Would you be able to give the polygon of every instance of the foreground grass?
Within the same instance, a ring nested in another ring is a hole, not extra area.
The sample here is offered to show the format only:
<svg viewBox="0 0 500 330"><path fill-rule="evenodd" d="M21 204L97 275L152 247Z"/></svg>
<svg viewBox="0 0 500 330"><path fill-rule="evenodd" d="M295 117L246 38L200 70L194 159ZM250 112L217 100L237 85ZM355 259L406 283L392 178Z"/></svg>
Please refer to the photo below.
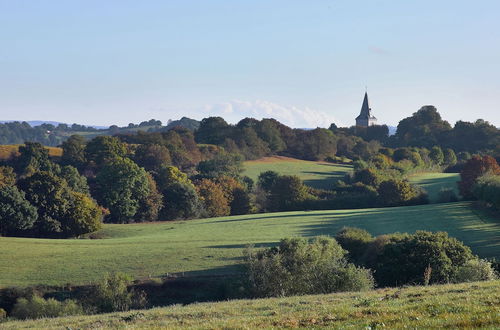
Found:
<svg viewBox="0 0 500 330"><path fill-rule="evenodd" d="M346 174L352 172L352 166L349 165L335 164L324 162L308 161L285 157L277 156L273 156L251 161L244 162L245 171L244 174L250 177L256 182L260 173L266 171L272 170L284 175L297 175L303 180L305 184L315 188L324 189L332 189L338 180L343 178Z"/></svg>
<svg viewBox="0 0 500 330"><path fill-rule="evenodd" d="M483 257L500 257L500 222L474 211L468 202L436 204L406 207L325 211L271 213L184 221L121 225L106 225L97 235L105 239L72 239L60 240L0 237L0 286L47 284L51 285L84 284L100 279L106 272L119 271L127 273L136 278L161 277L171 273L183 273L190 275L232 274L239 272L243 247L250 243L260 246L271 246L286 236L302 236L333 235L344 226L363 227L374 235L398 232L414 232L418 230L445 231L472 247L473 251Z"/></svg>
<svg viewBox="0 0 500 330"><path fill-rule="evenodd" d="M441 189L452 189L458 197L459 195L457 182L460 181L460 173L419 173L414 175L410 176L410 182L420 186L428 192L429 196L429 200L432 202L438 202L439 197L439 193Z"/></svg>
<svg viewBox="0 0 500 330"><path fill-rule="evenodd" d="M365 328L373 329L378 327L399 328L498 328L500 324L500 281L447 285L423 287L391 288L359 293L349 293L250 300L241 300L213 303L205 303L183 306L177 305L169 307L147 310L88 316L78 316L50 319L7 322L0 325L3 329L34 328L74 329L107 328L215 328L221 329L286 328L292 327Z"/></svg>

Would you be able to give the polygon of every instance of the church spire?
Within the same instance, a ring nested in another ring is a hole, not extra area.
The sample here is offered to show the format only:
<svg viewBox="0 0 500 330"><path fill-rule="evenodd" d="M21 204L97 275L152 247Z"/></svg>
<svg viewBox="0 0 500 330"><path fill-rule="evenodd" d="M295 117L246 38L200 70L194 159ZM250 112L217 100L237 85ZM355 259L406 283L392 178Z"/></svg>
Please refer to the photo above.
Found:
<svg viewBox="0 0 500 330"><path fill-rule="evenodd" d="M375 125L376 123L376 119L372 114L368 98L367 91L365 91L365 93L360 113L358 117L356 117L356 126L366 127L371 125Z"/></svg>

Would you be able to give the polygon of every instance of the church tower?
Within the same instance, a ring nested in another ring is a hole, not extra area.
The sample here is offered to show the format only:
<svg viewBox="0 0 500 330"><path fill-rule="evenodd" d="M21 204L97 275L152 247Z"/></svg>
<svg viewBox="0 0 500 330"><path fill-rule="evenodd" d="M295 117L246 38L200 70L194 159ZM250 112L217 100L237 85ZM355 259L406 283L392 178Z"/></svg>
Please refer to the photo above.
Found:
<svg viewBox="0 0 500 330"><path fill-rule="evenodd" d="M372 125L376 125L377 121L377 119L372 115L370 106L369 105L367 92L365 92L364 98L360 114L356 119L356 126L361 127L367 127Z"/></svg>

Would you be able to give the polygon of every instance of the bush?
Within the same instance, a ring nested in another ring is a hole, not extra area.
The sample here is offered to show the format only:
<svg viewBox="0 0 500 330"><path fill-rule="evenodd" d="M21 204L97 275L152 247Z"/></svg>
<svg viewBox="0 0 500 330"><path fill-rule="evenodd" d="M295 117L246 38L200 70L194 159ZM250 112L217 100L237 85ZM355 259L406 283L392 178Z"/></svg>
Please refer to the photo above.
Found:
<svg viewBox="0 0 500 330"><path fill-rule="evenodd" d="M494 175L489 173L478 178L476 183L473 189L473 193L476 198L497 209L500 210L500 175Z"/></svg>
<svg viewBox="0 0 500 330"><path fill-rule="evenodd" d="M474 259L470 249L461 242L448 236L447 232L435 232L417 231L414 235L392 235L384 240L382 246L376 239L377 246L368 249L377 249L376 253L366 252L371 262L366 265L373 268L376 280L379 285L386 286L391 286L407 284L422 284L426 268L430 266L432 270L430 279L430 283L447 283L454 277L458 270L470 260Z"/></svg>
<svg viewBox="0 0 500 330"><path fill-rule="evenodd" d="M364 254L368 246L374 239L370 233L365 230L357 228L345 227L336 234L335 238L342 247L349 252L349 255L352 261L358 264L360 263L361 258Z"/></svg>
<svg viewBox="0 0 500 330"><path fill-rule="evenodd" d="M307 239L302 238L282 239L278 247L267 249L255 252L252 248L248 249L245 254L250 286L256 296L264 297L297 295L349 291L358 291L370 289L374 284L370 270L357 267L347 262L345 258L346 253L334 239L323 237L319 237L309 243Z"/></svg>
<svg viewBox="0 0 500 330"><path fill-rule="evenodd" d="M106 274L102 280L92 290L89 296L89 303L91 307L102 313L118 311L126 311L132 308L142 308L147 304L144 292L137 293L132 289L127 288L131 283L131 278L125 274L121 273L113 273L111 274Z"/></svg>
<svg viewBox="0 0 500 330"><path fill-rule="evenodd" d="M66 300L62 302L56 300L52 298L47 299L37 296L33 296L29 299L23 298L19 298L12 311L11 315L16 318L21 319L33 319L64 316L73 315L84 313L82 307L72 300Z"/></svg>
<svg viewBox="0 0 500 330"><path fill-rule="evenodd" d="M479 259L471 259L466 264L459 268L456 274L453 278L453 282L457 283L466 282L482 281L493 280L497 278L497 275L494 270L491 263L485 260Z"/></svg>
<svg viewBox="0 0 500 330"><path fill-rule="evenodd" d="M444 188L444 187L440 189L438 196L438 202L441 203L456 202L458 201L458 197L452 188Z"/></svg>

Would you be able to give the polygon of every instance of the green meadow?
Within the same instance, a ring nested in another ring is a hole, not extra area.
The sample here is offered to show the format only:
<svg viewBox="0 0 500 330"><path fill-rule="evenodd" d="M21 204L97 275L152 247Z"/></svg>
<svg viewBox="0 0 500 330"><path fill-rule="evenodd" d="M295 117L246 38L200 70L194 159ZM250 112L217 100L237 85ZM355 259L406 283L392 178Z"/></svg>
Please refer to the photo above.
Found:
<svg viewBox="0 0 500 330"><path fill-rule="evenodd" d="M92 329L96 328L129 329L185 329L233 329L278 328L343 328L366 329L384 328L399 329L407 328L414 329L445 328L451 329L462 328L498 328L500 321L500 281L462 283L461 284L379 289L373 291L363 292L246 300L236 300L213 303L198 303L185 306L177 305L147 310L85 316L78 316L22 321L13 321L0 324L3 329L35 328L40 329Z"/></svg>
<svg viewBox="0 0 500 330"><path fill-rule="evenodd" d="M430 201L433 202L437 202L439 198L439 193L441 189L452 189L458 197L459 194L457 182L460 181L460 173L419 173L413 175L409 178L411 183L418 185L423 188L428 192Z"/></svg>
<svg viewBox="0 0 500 330"><path fill-rule="evenodd" d="M83 284L99 279L106 272L119 271L127 273L136 278L160 277L172 273L195 275L231 274L240 271L242 251L247 244L251 243L257 246L271 246L286 236L302 236L333 235L344 226L363 227L374 235L397 232L413 232L417 230L445 231L471 247L473 251L482 257L500 256L500 222L474 210L468 202L447 203L407 207L301 212L270 213L183 221L136 224L108 224L93 236L101 239L39 239L0 237L0 246L4 257L0 259L0 272L1 286L42 284L59 285L68 283Z"/></svg>
<svg viewBox="0 0 500 330"><path fill-rule="evenodd" d="M328 163L324 162L300 160L286 157L275 156L273 157L266 157L261 159L243 162L245 170L244 175L248 176L256 182L260 173L272 170L284 175L297 175L303 180L305 184L315 188L324 189L332 189L338 180L343 178L347 174L352 172L352 166L348 165Z"/></svg>

